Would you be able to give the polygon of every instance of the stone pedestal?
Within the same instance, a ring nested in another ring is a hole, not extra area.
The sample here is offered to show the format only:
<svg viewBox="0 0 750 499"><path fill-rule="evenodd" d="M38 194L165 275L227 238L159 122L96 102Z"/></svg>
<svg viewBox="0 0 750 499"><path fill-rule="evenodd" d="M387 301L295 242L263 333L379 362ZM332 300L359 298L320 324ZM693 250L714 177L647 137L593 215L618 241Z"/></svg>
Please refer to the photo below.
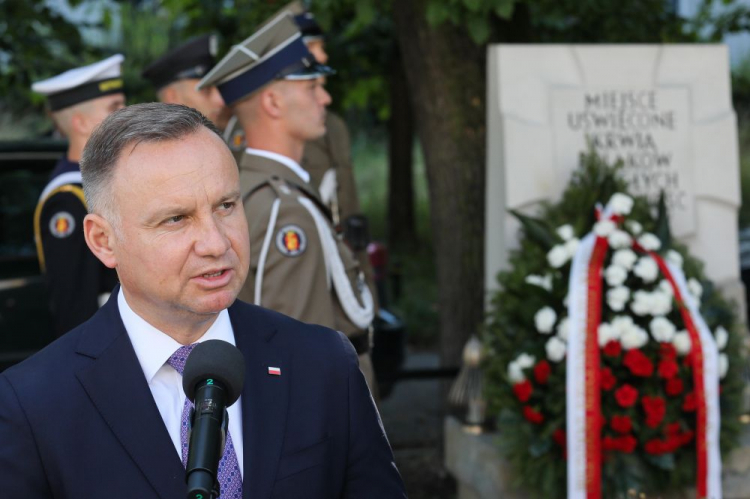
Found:
<svg viewBox="0 0 750 499"><path fill-rule="evenodd" d="M507 268L508 252L517 245L518 224L508 213L509 208L533 214L540 203L557 201L579 163L579 155L590 143L599 155L613 162L620 158L624 163L623 174L633 192L656 200L663 189L666 195L673 235L705 263L706 274L736 302L744 319L744 296L740 280L737 214L741 202L736 115L732 107L730 74L726 47L721 45L513 45L490 45L488 52L486 219L485 284L488 291L496 289L496 272Z"/></svg>
<svg viewBox="0 0 750 499"><path fill-rule="evenodd" d="M493 433L475 433L467 430L465 426L454 417L449 415L444 421L445 463L446 468L458 481L458 499L526 499L530 496L522 491L515 490L510 486L512 473L509 463L501 455L497 447L497 435ZM723 464L723 499L750 499L750 424L746 424L740 437L740 446L727 457ZM662 499L695 499L695 492L689 490L684 493L671 495Z"/></svg>

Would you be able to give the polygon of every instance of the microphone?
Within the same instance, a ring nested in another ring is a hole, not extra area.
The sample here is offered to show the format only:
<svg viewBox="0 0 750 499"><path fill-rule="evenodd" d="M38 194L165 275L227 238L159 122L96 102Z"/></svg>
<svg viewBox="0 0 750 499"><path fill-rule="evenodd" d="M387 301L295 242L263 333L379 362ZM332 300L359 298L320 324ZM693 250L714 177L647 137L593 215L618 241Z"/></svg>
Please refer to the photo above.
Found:
<svg viewBox="0 0 750 499"><path fill-rule="evenodd" d="M242 353L234 346L227 342L219 340L208 340L195 346L187 359L183 373L183 389L188 399L193 402L195 407L191 416L191 425L186 476L188 499L207 499L219 496L219 484L217 478L218 463L222 455L228 429L228 414L226 408L236 402L243 390L245 365Z"/></svg>

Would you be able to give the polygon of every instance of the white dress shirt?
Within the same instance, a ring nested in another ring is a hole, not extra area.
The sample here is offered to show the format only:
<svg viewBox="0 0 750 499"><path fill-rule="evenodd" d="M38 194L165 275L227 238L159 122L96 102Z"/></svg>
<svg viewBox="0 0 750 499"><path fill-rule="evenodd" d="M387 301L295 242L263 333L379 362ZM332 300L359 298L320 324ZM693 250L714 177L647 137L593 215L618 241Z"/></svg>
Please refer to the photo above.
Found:
<svg viewBox="0 0 750 499"><path fill-rule="evenodd" d="M246 153L254 155L268 158L283 164L292 170L293 172L307 183L310 183L310 174L295 161L288 157L274 152L246 147Z"/></svg>
<svg viewBox="0 0 750 499"><path fill-rule="evenodd" d="M159 411L177 452L181 459L180 431L183 408L186 397L182 387L182 377L167 361L182 345L168 335L153 327L130 308L121 288L118 295L118 305L121 317ZM228 408L229 420L229 429L241 473L243 473L243 447L241 409L241 398ZM235 345L234 334L227 310L222 310L215 321L197 343L212 339L219 339Z"/></svg>

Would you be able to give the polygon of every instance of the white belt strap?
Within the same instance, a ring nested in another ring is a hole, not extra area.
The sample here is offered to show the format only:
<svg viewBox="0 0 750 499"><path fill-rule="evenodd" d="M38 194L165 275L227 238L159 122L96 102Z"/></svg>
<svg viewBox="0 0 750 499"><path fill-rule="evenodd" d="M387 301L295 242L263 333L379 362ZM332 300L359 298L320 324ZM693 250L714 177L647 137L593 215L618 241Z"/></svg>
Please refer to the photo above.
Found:
<svg viewBox="0 0 750 499"><path fill-rule="evenodd" d="M261 304L263 278L265 263L276 223L280 203L280 199L277 198L274 202L272 206L269 222L264 240L259 257L257 273L256 272L255 283L254 304L260 306Z"/></svg>
<svg viewBox="0 0 750 499"><path fill-rule="evenodd" d="M324 174L320 183L319 190L321 197L321 199L325 205L329 205L336 195L337 187L337 178L335 169L329 168Z"/></svg>
<svg viewBox="0 0 750 499"><path fill-rule="evenodd" d="M359 294L364 305L360 305L347 274L340 256L336 242L327 221L312 201L304 197L298 197L299 202L310 212L314 220L319 234L328 271L333 281L334 288L344 311L349 319L360 329L366 329L371 325L374 314L374 305L373 298L368 287L362 282Z"/></svg>

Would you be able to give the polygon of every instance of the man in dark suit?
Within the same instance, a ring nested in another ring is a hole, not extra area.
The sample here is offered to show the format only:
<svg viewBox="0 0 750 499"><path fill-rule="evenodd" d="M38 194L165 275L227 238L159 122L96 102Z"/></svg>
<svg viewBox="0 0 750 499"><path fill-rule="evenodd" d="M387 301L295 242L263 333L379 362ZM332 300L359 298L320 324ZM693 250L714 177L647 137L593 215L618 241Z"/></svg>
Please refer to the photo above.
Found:
<svg viewBox="0 0 750 499"><path fill-rule="evenodd" d="M96 315L28 360L0 374L0 483L5 496L24 498L148 498L181 499L186 497L185 471L180 459L186 441L180 425L185 402L180 372L172 361L186 346L209 339L222 339L236 345L244 354L246 365L244 389L238 402L229 408L229 428L222 463L231 463L220 476L223 498L388 499L406 496L375 406L357 364L357 355L346 337L324 327L314 326L235 300L248 272L249 258L247 225L240 197L238 172L232 156L212 124L196 111L183 106L154 103L129 107L111 115L94 133L84 151L81 168L90 213L84 221L85 240L94 254L107 266L116 269L121 285Z"/></svg>

